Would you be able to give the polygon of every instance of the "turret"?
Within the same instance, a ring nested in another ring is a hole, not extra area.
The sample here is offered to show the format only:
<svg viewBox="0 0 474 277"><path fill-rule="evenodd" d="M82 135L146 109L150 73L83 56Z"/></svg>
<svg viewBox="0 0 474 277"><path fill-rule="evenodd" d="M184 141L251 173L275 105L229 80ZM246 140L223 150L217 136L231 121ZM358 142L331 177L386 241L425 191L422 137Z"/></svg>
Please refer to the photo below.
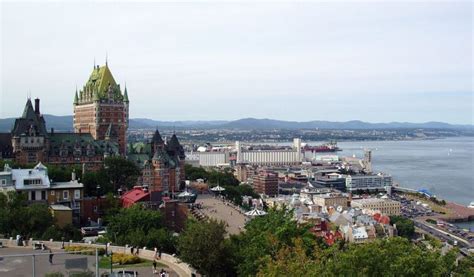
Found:
<svg viewBox="0 0 474 277"><path fill-rule="evenodd" d="M123 99L124 103L129 103L128 94L126 84L125 86Z"/></svg>
<svg viewBox="0 0 474 277"><path fill-rule="evenodd" d="M78 95L77 88L76 88L74 100L73 104L76 105L79 103Z"/></svg>

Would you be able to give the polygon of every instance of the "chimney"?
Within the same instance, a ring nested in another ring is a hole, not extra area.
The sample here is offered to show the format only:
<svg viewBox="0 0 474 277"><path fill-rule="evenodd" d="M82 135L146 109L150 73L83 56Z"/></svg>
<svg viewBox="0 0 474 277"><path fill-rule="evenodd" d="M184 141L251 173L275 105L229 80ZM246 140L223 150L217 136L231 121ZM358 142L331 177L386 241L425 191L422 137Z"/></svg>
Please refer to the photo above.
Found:
<svg viewBox="0 0 474 277"><path fill-rule="evenodd" d="M35 101L35 113L39 115L40 113L40 99L36 98Z"/></svg>

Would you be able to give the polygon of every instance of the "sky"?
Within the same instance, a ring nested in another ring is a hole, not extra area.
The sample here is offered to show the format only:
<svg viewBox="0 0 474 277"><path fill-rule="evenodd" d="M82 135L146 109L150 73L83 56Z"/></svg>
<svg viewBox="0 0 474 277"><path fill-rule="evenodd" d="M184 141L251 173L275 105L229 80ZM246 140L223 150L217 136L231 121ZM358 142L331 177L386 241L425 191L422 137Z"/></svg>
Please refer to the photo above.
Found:
<svg viewBox="0 0 474 277"><path fill-rule="evenodd" d="M107 56L109 66L117 82L127 86L130 102L130 117L160 120L232 120L248 117L303 121L313 120L387 122L397 121L408 122L440 121L459 124L473 124L473 5L471 1L452 2L321 2L279 3L257 2L201 2L183 3L147 2L134 3L126 2L27 2L0 2L1 45L0 74L0 118L20 116L28 95L41 98L41 113L70 116L76 86L81 88L87 80L95 63L103 65Z"/></svg>

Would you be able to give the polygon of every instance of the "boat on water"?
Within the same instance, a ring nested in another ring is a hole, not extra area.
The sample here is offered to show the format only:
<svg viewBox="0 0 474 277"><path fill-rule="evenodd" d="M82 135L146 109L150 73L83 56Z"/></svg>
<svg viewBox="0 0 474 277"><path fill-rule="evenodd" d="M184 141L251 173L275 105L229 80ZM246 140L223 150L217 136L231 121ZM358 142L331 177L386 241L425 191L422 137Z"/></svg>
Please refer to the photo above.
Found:
<svg viewBox="0 0 474 277"><path fill-rule="evenodd" d="M466 207L474 209L474 201L470 203L470 204Z"/></svg>
<svg viewBox="0 0 474 277"><path fill-rule="evenodd" d="M321 145L313 146L306 145L304 148L305 151L318 152L330 152L343 151L337 146L337 142L333 141L326 143Z"/></svg>

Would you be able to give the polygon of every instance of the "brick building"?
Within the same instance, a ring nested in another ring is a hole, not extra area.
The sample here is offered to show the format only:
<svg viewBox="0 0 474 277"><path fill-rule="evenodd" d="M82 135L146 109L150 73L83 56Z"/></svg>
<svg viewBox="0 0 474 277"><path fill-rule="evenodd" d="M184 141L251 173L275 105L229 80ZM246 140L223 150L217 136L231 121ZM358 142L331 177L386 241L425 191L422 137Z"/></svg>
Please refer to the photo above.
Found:
<svg viewBox="0 0 474 277"><path fill-rule="evenodd" d="M185 155L184 150L174 133L170 140L164 141L162 137L157 129L150 143L150 152L147 159L144 162L141 179L140 181L142 186L148 187L150 191L161 191L165 195L172 194L177 191L179 191L185 180L185 173L184 169L185 159Z"/></svg>
<svg viewBox="0 0 474 277"><path fill-rule="evenodd" d="M77 90L74 98L74 129L75 133L90 133L94 140L112 140L118 144L119 148L119 152L122 156L126 154L126 132L128 127L129 115L129 101L126 86L122 95L121 87L116 82L112 75L107 63L103 67L95 66L87 82L79 92Z"/></svg>
<svg viewBox="0 0 474 277"><path fill-rule="evenodd" d="M278 175L274 172L263 170L264 171L260 171L258 175L254 176L253 182L253 186L256 193L263 194L270 196L274 196L278 195Z"/></svg>
<svg viewBox="0 0 474 277"><path fill-rule="evenodd" d="M102 165L105 157L117 155L126 155L126 133L128 126L128 109L129 101L126 87L122 95L120 87L115 81L106 63L103 67L95 66L91 76L82 90L76 92L74 99L74 121L73 126L76 133L55 132L53 128L48 134L46 127L46 122L40 111L40 99L35 99L34 109L32 102L28 99L21 117L17 118L10 134L0 134L2 145L0 149L2 158L12 158L17 162L21 164L44 162L49 164L70 165L80 165L88 169L99 169Z"/></svg>

